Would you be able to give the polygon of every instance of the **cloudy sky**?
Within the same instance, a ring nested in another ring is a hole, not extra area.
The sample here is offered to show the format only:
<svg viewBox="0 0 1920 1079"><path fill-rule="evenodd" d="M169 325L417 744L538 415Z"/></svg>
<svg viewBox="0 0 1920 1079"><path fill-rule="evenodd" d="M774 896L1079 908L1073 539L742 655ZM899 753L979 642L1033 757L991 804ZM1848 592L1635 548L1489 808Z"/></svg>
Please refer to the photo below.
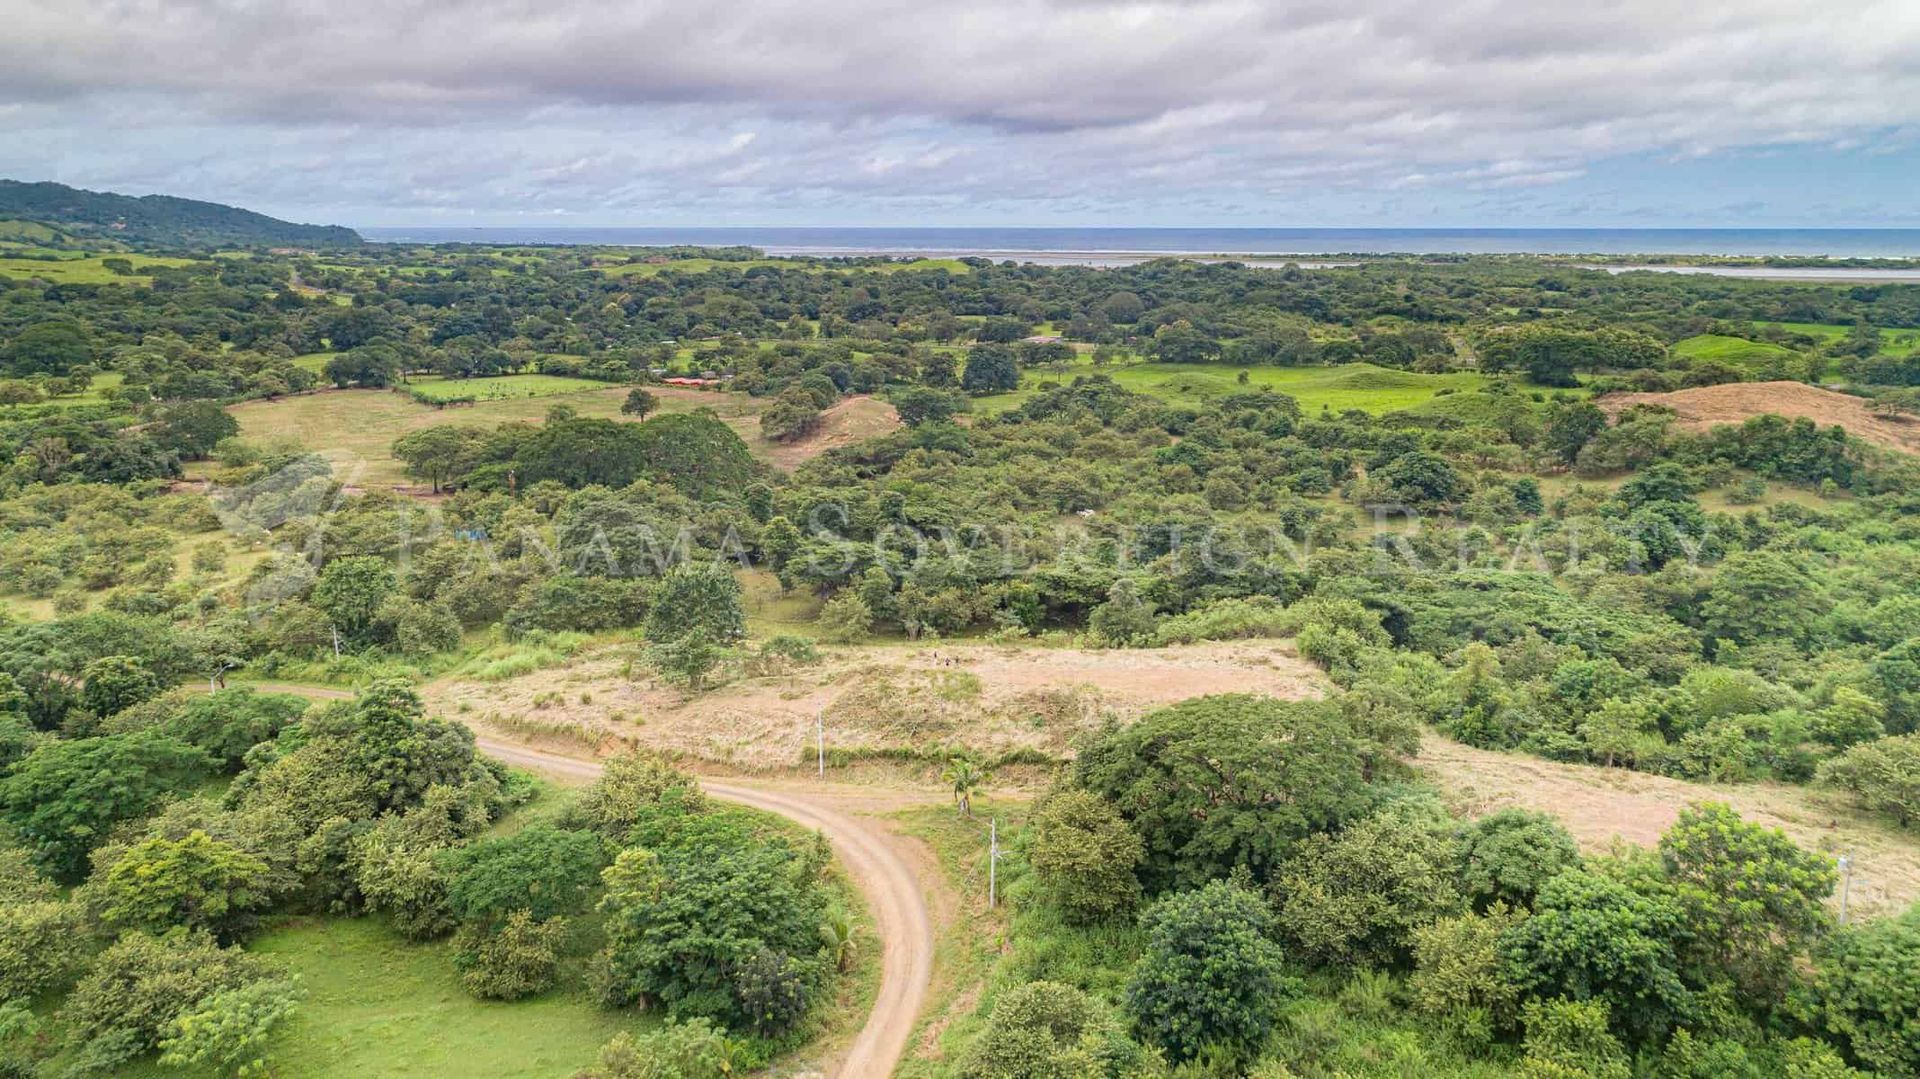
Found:
<svg viewBox="0 0 1920 1079"><path fill-rule="evenodd" d="M1920 226L1920 3L1915 0L1449 0L988 0L0 0L0 176L229 201L291 218L356 224L805 225Z"/></svg>

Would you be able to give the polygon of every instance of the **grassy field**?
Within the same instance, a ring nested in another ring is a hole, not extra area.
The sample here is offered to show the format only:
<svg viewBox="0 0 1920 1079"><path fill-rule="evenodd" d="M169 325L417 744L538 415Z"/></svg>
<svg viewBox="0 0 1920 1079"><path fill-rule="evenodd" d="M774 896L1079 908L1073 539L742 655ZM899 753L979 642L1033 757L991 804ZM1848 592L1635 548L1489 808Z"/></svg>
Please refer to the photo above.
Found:
<svg viewBox="0 0 1920 1079"><path fill-rule="evenodd" d="M525 1001L509 1003L479 1001L461 989L449 942L415 944L402 939L380 919L298 919L270 931L251 944L248 950L275 959L298 978L306 994L273 1049L274 1074L320 1079L383 1075L478 1075L532 1079L561 1079L594 1062L598 1048L620 1030L643 1030L658 1020L599 1008L581 988L557 989ZM214 1076L213 1070L193 1071L149 1065L125 1073L146 1076Z"/></svg>
<svg viewBox="0 0 1920 1079"><path fill-rule="evenodd" d="M436 408L384 390L332 390L236 404L228 410L240 421L242 437L261 441L284 437L333 459L342 482L369 487L409 483L402 464L389 452L395 439L415 429L450 423L489 428L508 422L540 422L553 404L564 403L586 417L615 418L631 387L577 380L592 388L574 392L484 400L469 406ZM757 417L764 402L736 394L709 393L652 387L662 414L712 407L759 453L770 448L759 432Z"/></svg>
<svg viewBox="0 0 1920 1079"><path fill-rule="evenodd" d="M1842 325L1796 322L1759 322L1756 326L1777 326L1791 333L1805 334L1819 339L1822 345L1830 344L1843 338L1850 332L1851 327ZM1920 350L1920 331L1905 329L1896 330L1882 328L1880 332L1882 342L1881 347L1882 354L1901 355Z"/></svg>
<svg viewBox="0 0 1920 1079"><path fill-rule="evenodd" d="M1411 408L1427 401L1443 388L1465 393L1488 383L1488 376L1467 372L1430 375L1384 368L1362 363L1323 367L1257 367L1246 369L1250 380L1244 387L1236 379L1242 368L1224 364L1170 364L1146 363L1107 368L1102 371L1126 388L1177 404L1196 405L1209 399L1249 390L1270 389L1296 397L1305 413L1357 409L1377 414ZM1015 408L1035 395L1047 383L1067 384L1077 375L1097 373L1087 359L1058 370L1025 371L1019 391L975 399L974 412L992 415Z"/></svg>
<svg viewBox="0 0 1920 1079"><path fill-rule="evenodd" d="M296 366L317 374L322 373L326 364L335 354L330 352L317 352L294 356L291 362Z"/></svg>
<svg viewBox="0 0 1920 1079"><path fill-rule="evenodd" d="M415 392L434 400L449 400L469 397L482 401L542 397L605 389L609 384L605 382L572 377L532 373L469 379L451 379L434 376L415 376L408 383Z"/></svg>
<svg viewBox="0 0 1920 1079"><path fill-rule="evenodd" d="M189 259L125 254L118 255L65 258L58 261L0 257L0 275L22 278L38 278L60 284L120 284L149 285L152 277L139 274L139 270L156 266L175 267L195 265L197 261ZM113 273L104 266L105 258L124 258L132 263L136 271L135 275L121 276Z"/></svg>
<svg viewBox="0 0 1920 1079"><path fill-rule="evenodd" d="M101 404L105 402L104 390L117 388L124 383L124 375L119 372L104 372L93 377L86 393L61 396L48 399L48 403L69 406L79 406Z"/></svg>
<svg viewBox="0 0 1920 1079"><path fill-rule="evenodd" d="M1786 358L1795 355L1793 350L1776 345L1728 336L1709 334L1700 335L1677 342L1672 349L1676 355L1692 360L1720 362L1739 367L1753 367L1774 359Z"/></svg>

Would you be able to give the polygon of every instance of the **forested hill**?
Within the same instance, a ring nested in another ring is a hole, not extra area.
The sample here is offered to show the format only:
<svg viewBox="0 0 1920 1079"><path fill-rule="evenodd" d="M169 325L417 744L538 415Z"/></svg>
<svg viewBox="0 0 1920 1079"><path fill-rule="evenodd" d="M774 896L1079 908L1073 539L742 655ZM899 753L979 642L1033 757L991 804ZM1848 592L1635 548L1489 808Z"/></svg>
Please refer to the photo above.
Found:
<svg viewBox="0 0 1920 1079"><path fill-rule="evenodd" d="M85 229L126 241L189 246L244 245L322 246L333 247L357 245L363 241L351 228L291 223L237 207L164 195L132 196L84 190L53 182L24 182L0 179L0 219L25 219L58 225L70 231Z"/></svg>

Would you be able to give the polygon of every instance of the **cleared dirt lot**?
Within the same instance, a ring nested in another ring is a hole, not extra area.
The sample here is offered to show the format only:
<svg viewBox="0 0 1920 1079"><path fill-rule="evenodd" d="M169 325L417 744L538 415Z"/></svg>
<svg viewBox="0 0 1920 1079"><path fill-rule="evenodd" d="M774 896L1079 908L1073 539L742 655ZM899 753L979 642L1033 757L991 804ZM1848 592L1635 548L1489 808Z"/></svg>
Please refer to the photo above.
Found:
<svg viewBox="0 0 1920 1079"><path fill-rule="evenodd" d="M1822 426L1840 425L1857 438L1900 452L1920 454L1920 422L1873 413L1864 399L1791 381L1715 385L1665 393L1617 393L1599 398L1597 403L1612 416L1635 404L1650 404L1675 410L1682 428L1700 430L1721 424L1739 424L1752 416L1772 413L1791 418L1805 417Z"/></svg>
<svg viewBox="0 0 1920 1079"><path fill-rule="evenodd" d="M737 681L694 698L651 677L628 646L603 650L559 667L500 682L444 680L425 687L431 708L504 735L589 746L646 745L737 768L762 769L797 766L813 751L816 715L824 715L830 749L862 755L962 745L993 757L1022 749L1057 758L1107 718L1130 719L1162 704L1210 693L1259 692L1294 699L1321 695L1323 677L1282 642L1261 641L1148 650L1102 651L963 643L827 649L818 665Z"/></svg>

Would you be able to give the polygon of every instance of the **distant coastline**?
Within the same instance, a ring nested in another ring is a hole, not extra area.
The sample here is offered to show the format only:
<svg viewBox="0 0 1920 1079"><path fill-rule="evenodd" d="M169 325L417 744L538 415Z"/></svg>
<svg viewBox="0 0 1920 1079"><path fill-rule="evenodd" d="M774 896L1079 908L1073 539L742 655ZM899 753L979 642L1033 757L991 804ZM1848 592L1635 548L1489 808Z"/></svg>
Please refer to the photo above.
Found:
<svg viewBox="0 0 1920 1079"><path fill-rule="evenodd" d="M970 257L1087 265L1122 265L1158 257L1230 258L1260 262L1362 255L1527 254L1600 257L1654 255L1889 259L1920 258L1920 229L1546 229L1150 228L566 227L544 226L480 227L360 227L363 237L378 242L658 246L685 245L757 247L772 255Z"/></svg>

